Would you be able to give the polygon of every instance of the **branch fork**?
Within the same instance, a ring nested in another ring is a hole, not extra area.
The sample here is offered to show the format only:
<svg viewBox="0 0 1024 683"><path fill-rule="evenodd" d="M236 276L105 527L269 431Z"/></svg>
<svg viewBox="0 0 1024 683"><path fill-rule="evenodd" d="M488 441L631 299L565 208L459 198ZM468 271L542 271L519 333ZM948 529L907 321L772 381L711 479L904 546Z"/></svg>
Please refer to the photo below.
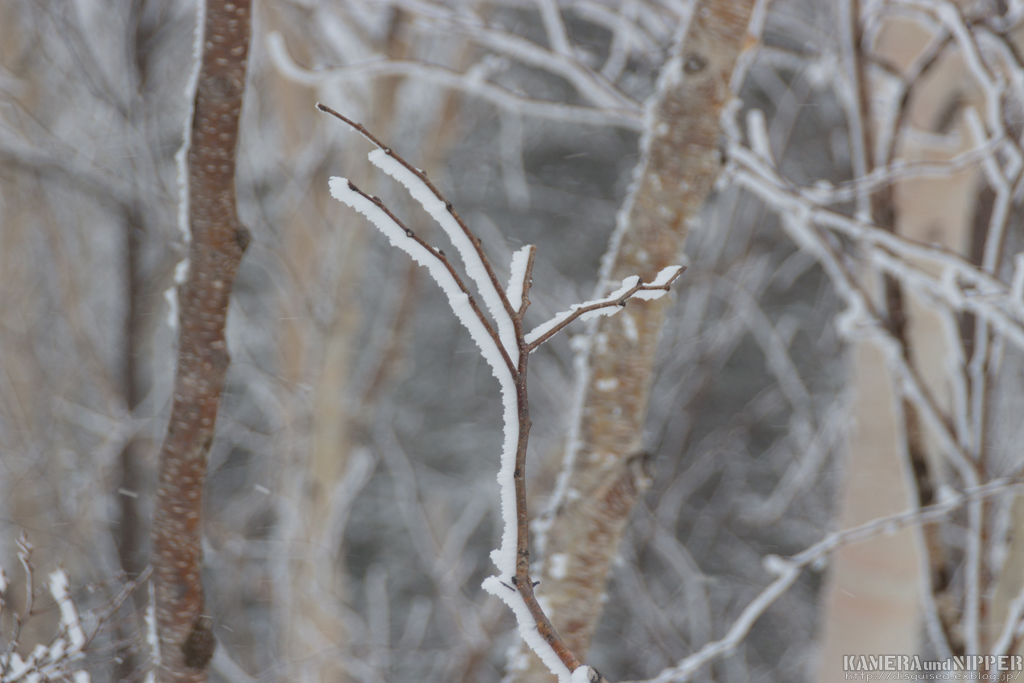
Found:
<svg viewBox="0 0 1024 683"><path fill-rule="evenodd" d="M582 664L561 639L534 595L535 582L530 577L529 532L525 473L530 419L527 386L527 370L530 353L574 321L618 313L630 299L655 299L665 295L684 269L680 266L665 267L649 283L634 275L625 279L620 287L604 298L575 305L526 333L523 322L528 307L536 248L528 244L513 255L507 288L500 283L480 241L451 204L421 170L416 168L374 136L364 126L319 103L316 108L343 121L378 148L369 153L369 161L403 185L449 236L464 265L464 278L443 251L422 240L393 213L380 198L364 192L346 178L330 178L331 195L367 217L390 241L425 268L446 294L455 315L471 335L501 386L504 411L504 439L499 478L504 529L501 546L490 554L500 573L485 580L483 588L502 599L515 613L522 637L562 683L584 683L603 680L598 672ZM476 286L481 304L466 283L470 280Z"/></svg>

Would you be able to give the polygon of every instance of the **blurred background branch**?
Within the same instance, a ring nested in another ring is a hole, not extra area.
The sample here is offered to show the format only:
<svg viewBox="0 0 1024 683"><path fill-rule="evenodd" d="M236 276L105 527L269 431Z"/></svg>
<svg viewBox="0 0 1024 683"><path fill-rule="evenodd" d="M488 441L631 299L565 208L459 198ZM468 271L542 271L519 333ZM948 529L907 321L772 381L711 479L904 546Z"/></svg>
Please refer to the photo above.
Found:
<svg viewBox="0 0 1024 683"><path fill-rule="evenodd" d="M917 653L930 656L1018 651L1024 570L1018 491L1007 488L935 519L916 512L1020 474L1024 268L1021 264L1022 81L1019 2L778 0L753 4L718 125L700 140L723 174L686 227L689 265L659 325L612 323L623 337L658 339L651 370L642 370L625 457L637 487L600 596L587 660L609 679L839 680L842 654ZM668 64L697 45L677 40L697 6L683 0L399 0L283 0L256 4L237 178L238 214L254 236L235 284L226 333L232 359L210 460L203 545L207 612L224 657L213 661L212 675L232 680L497 681L515 668L513 624L505 608L479 589L501 529L495 487L501 409L487 372L433 287L327 197L327 174L343 174L386 201L417 234L434 239L428 219L364 162L368 147L315 114L318 99L367 124L437 182L500 265L523 243L539 245L530 327L604 286L612 265L601 267L646 144L664 134L646 109ZM13 567L20 530L32 535L35 563L46 576L62 562L83 615L98 609L149 563L157 446L170 415L175 337L163 296L186 249L174 218L178 199L174 154L181 144L195 7L177 0L83 1L0 4L0 345L0 563ZM610 376L586 375L584 358L614 341L599 331L550 342L531 359L532 446L528 471L532 510L566 510L583 489L563 455L600 469L611 450L579 450L587 431L569 428L588 395L625 396ZM778 576L765 556L798 557L837 530L898 513L916 520L901 531L817 556L734 642L692 670L670 668L726 637ZM95 680L140 678L147 670L142 591L107 620L81 662ZM575 570L552 533L542 549L545 591ZM53 610L24 625L21 655L52 638L60 616ZM0 629L24 606L23 578L12 576Z"/></svg>

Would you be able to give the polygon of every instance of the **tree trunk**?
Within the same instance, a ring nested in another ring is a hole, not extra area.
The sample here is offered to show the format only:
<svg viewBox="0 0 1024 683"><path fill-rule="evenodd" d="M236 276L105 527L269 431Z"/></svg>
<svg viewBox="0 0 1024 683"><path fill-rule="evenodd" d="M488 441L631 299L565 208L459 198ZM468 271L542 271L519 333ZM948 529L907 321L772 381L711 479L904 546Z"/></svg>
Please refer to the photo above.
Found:
<svg viewBox="0 0 1024 683"><path fill-rule="evenodd" d="M159 676L162 683L206 681L206 668L215 648L211 617L205 613L202 582L203 493L207 471L207 458L212 442L229 359L225 336L227 312L233 282L250 236L236 215L235 164L239 119L245 87L250 27L250 0L209 0L205 8L202 56L188 158L190 246L188 279L179 289L179 348L172 409L168 430L160 455L153 537L157 629L160 641Z"/></svg>
<svg viewBox="0 0 1024 683"><path fill-rule="evenodd" d="M538 596L550 606L549 617L570 650L583 659L600 616L609 568L617 552L630 512L649 481L643 467L642 438L657 346L669 302L667 297L653 301L630 301L626 310L611 318L603 318L592 336L584 406L579 414L579 444L569 446L575 451L565 499L558 502L545 546ZM744 43L753 4L752 0L706 0L697 4L689 24L677 39L672 56L659 79L657 91L647 105L649 126L641 142L644 157L622 210L607 264L606 280L614 283L634 273L649 281L661 269L679 260L686 235L719 174L721 155L718 148L721 110L731 97L730 79ZM512 676L516 682L549 680L551 675L532 652L527 667Z"/></svg>

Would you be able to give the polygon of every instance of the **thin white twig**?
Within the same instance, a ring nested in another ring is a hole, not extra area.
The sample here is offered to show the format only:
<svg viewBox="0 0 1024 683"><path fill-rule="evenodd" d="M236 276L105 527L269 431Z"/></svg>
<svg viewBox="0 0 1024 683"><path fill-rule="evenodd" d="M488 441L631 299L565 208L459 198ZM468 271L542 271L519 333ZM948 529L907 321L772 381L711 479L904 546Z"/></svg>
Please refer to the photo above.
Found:
<svg viewBox="0 0 1024 683"><path fill-rule="evenodd" d="M548 321L537 326L525 336L527 347L531 352L571 323L577 319L586 320L595 317L613 315L623 308L630 298L651 300L659 298L668 292L671 284L682 273L682 266L670 266L661 270L651 283L644 283L637 275L626 278L618 289L603 298L574 305L568 310L558 314Z"/></svg>
<svg viewBox="0 0 1024 683"><path fill-rule="evenodd" d="M906 528L940 521L950 513L969 503L982 501L994 495L1023 486L1022 482L1001 479L971 488L936 505L883 517L853 528L832 533L800 553L787 558L771 555L764 557L765 569L777 577L759 595L746 606L722 638L706 645L674 666L661 672L657 676L634 683L683 683L689 680L707 664L733 651L745 638L753 625L777 599L783 595L796 581L804 570L840 548L859 543Z"/></svg>
<svg viewBox="0 0 1024 683"><path fill-rule="evenodd" d="M916 369L910 365L899 347L899 343L893 339L879 319L868 297L854 281L831 248L817 233L813 226L823 215L789 194L786 208L779 206L783 226L798 245L808 250L818 258L839 293L847 301L848 311L839 323L840 330L848 335L865 333L876 341L884 352L897 380L897 387L904 396L913 402L928 426L934 433L947 457L969 487L976 485L978 475L975 465L963 450L934 401L919 378ZM779 202L780 194L757 175L739 173L734 176L740 184L771 203ZM877 229L877 233L890 234Z"/></svg>
<svg viewBox="0 0 1024 683"><path fill-rule="evenodd" d="M842 68L837 77L834 86L837 98L846 113L854 180L864 178L873 168L872 150L867 146L869 121L864 121L864 113L869 110L861 98L860 47L857 43L857 27L861 24L857 11L859 4L853 0L839 0L837 14L839 41L839 51ZM871 216L870 195L862 192L857 195L857 215L861 218Z"/></svg>
<svg viewBox="0 0 1024 683"><path fill-rule="evenodd" d="M315 71L301 68L291 58L279 33L270 33L267 38L268 51L279 72L293 82L311 87L320 87L328 84L375 76L401 75L460 91L489 102L503 109L523 115L550 120L599 126L620 127L633 130L641 130L643 126L642 117L639 111L618 107L595 107L572 105L534 99L517 95L497 85L442 66L413 61L381 60L321 69Z"/></svg>
<svg viewBox="0 0 1024 683"><path fill-rule="evenodd" d="M729 154L736 166L725 173L765 200L778 211L805 214L812 223L838 232L861 243L876 264L908 285L923 289L954 310L972 313L988 319L1000 333L1006 335L1020 348L1024 348L1024 302L1012 295L1006 284L977 268L958 255L937 246L924 245L880 229L868 221L858 220L821 206L783 179L756 155L737 144L730 143ZM917 259L928 267L913 265Z"/></svg>
<svg viewBox="0 0 1024 683"><path fill-rule="evenodd" d="M530 205L530 193L523 161L523 125L522 118L519 114L502 110L499 117L500 129L499 139L500 161L502 178L509 205L516 212L528 210Z"/></svg>
<svg viewBox="0 0 1024 683"><path fill-rule="evenodd" d="M558 7L556 0L534 0L540 12L549 45L553 51L567 57L576 58Z"/></svg>
<svg viewBox="0 0 1024 683"><path fill-rule="evenodd" d="M455 31L484 48L533 68L539 69L563 78L576 89L582 97L590 101L594 106L633 109L639 114L639 106L598 74L590 70L572 54L548 50L525 38L494 27L476 17L471 18L435 8L428 14L421 14L421 20L427 24L438 24L441 30ZM423 3L414 3L407 0L392 0L394 4L401 5L414 12L423 7Z"/></svg>

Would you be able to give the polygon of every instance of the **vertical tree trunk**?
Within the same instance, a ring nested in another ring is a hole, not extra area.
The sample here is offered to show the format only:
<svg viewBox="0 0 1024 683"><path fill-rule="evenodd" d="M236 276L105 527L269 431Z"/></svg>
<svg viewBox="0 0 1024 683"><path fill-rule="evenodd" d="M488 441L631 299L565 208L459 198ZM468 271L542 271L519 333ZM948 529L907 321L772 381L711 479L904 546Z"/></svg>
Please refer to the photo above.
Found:
<svg viewBox="0 0 1024 683"><path fill-rule="evenodd" d="M235 194L235 164L239 119L245 86L250 26L250 0L208 0L205 10L202 55L188 160L190 244L188 280L178 289L179 315L179 348L172 409L168 431L160 453L153 540L157 624L160 641L159 679L164 683L172 681L204 681L215 644L210 616L204 613L204 596L201 581L203 518L203 492L207 471L207 460L229 360L225 337L226 316L233 282L250 236L237 218Z"/></svg>
<svg viewBox="0 0 1024 683"><path fill-rule="evenodd" d="M568 485L570 492L555 513L544 550L546 559L537 593L548 604L551 621L571 651L583 658L599 618L611 560L616 555L631 509L648 484L640 451L656 351L668 304L667 297L653 301L630 301L626 310L612 318L602 318L591 341L585 402L578 417L580 437ZM614 283L634 273L649 281L660 269L677 262L690 227L720 171L720 112L731 96L730 79L744 44L753 0L705 0L698 2L686 31L681 31L671 58L659 79L657 92L647 104L649 127L642 138L643 161L620 216L606 279ZM513 675L515 681L547 681L552 676L532 652L527 667Z"/></svg>
<svg viewBox="0 0 1024 683"><path fill-rule="evenodd" d="M858 653L918 654L922 643L922 582L940 608L939 623L954 653L964 654L962 635L954 626L960 620L955 598L949 595L948 568L936 525L928 525L919 530L909 530L840 549L834 559L823 605L820 681L843 681L842 655ZM897 380L888 369L883 353L871 341L855 342L850 377L854 395L855 429L851 434L839 523L846 529L874 518L903 511L914 504L931 505L939 483L946 479L941 451L921 426L911 405L892 394ZM881 193L886 208L875 207L876 223L920 243L938 245L969 257L979 181L977 169L972 167L944 178L901 180ZM933 305L909 293L901 293L898 283L887 281L890 328L932 396L950 413L950 353L941 316ZM960 57L942 59L933 70L912 84L914 97L907 109L907 122L915 128L946 134L937 117L973 97ZM934 36L915 21L895 19L885 24L875 48L879 56L905 71ZM918 137L898 141L897 156L903 161L941 163L972 147L971 135L960 117L955 118L962 149L938 145ZM867 78L864 97L870 97L874 83ZM881 279L869 269L863 277Z"/></svg>

